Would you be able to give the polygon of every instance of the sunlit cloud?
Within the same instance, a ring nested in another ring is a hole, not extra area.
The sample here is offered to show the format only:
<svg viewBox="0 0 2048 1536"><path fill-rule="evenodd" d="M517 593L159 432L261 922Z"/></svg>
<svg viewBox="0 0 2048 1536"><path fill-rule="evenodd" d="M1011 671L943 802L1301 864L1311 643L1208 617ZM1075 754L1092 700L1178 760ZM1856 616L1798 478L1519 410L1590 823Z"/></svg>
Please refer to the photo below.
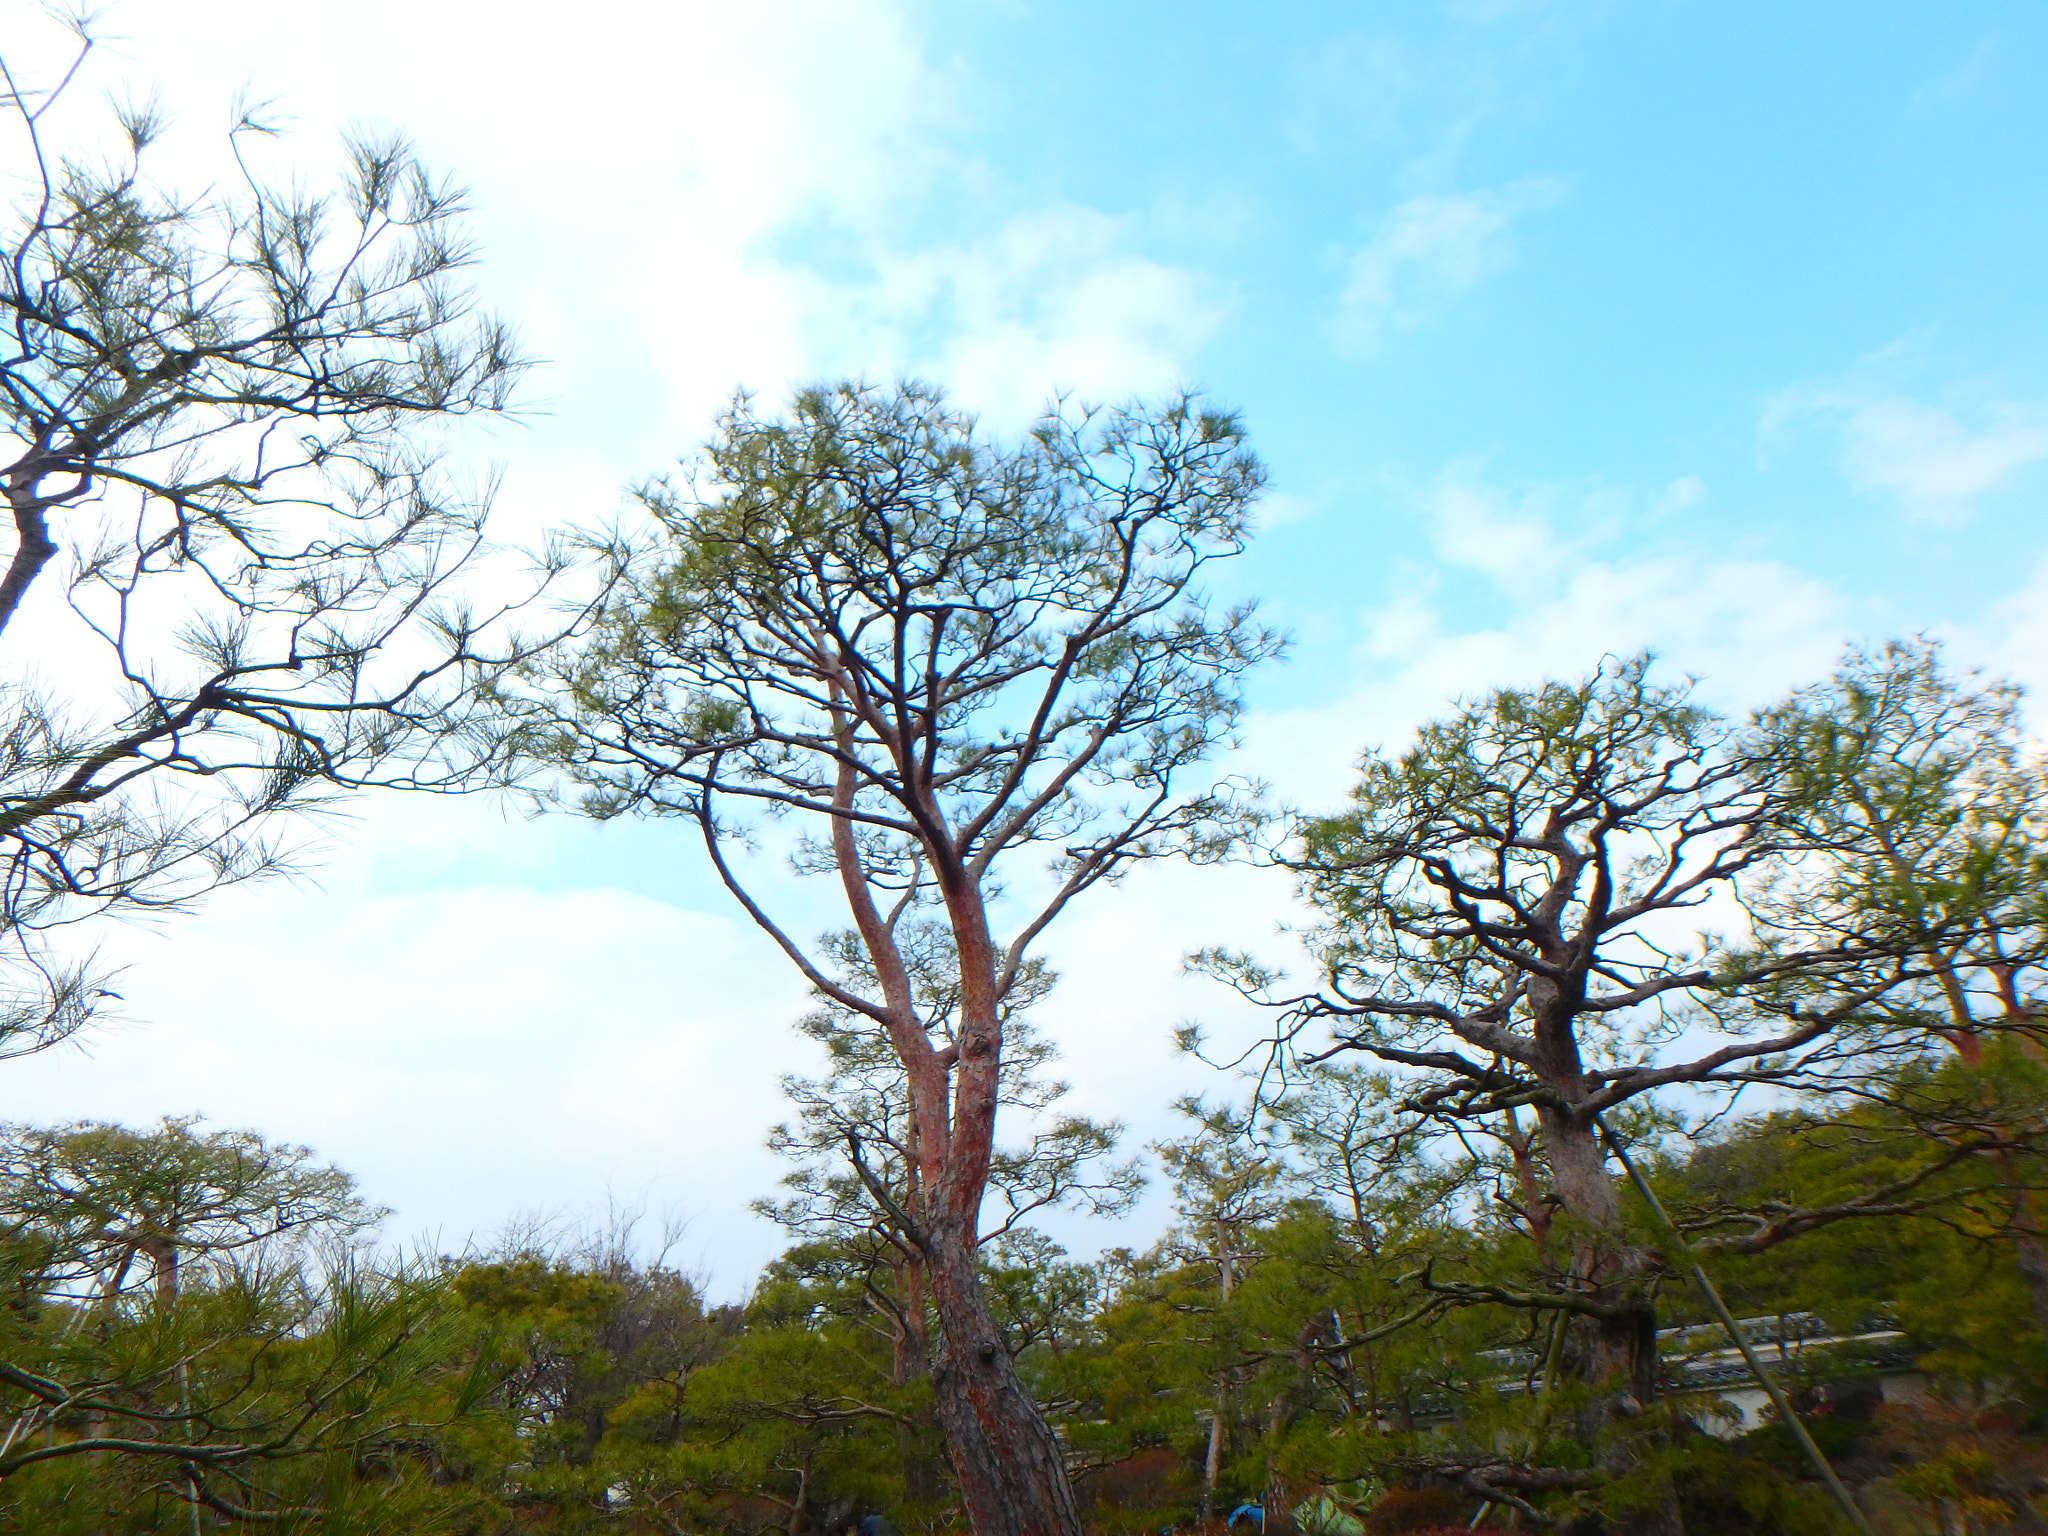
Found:
<svg viewBox="0 0 2048 1536"><path fill-rule="evenodd" d="M1365 245L1350 258L1338 304L1336 334L1341 347L1367 351L1392 332L1412 328L1438 316L1461 295L1513 261L1512 227L1524 215L1556 204L1565 193L1562 181L1537 177L1475 192L1419 195L1402 202L1386 215Z"/></svg>
<svg viewBox="0 0 2048 1536"><path fill-rule="evenodd" d="M1260 714L1251 727L1243 766L1305 804L1332 803L1348 783L1357 753L1367 746L1398 745L1419 722L1492 688L1586 675L1606 656L1649 650L1663 658L1671 676L1696 675L1715 702L1746 708L1823 672L1845 636L1859 627L1853 606L1833 585L1779 562L1660 546L1641 532L1708 494L1691 476L1638 494L1613 486L1501 485L1467 463L1404 493L1411 511L1429 527L1434 561L1391 572L1389 594L1361 619L1354 648L1356 686L1324 705ZM1485 579L1484 598L1475 597L1468 574Z"/></svg>
<svg viewBox="0 0 2048 1536"><path fill-rule="evenodd" d="M226 103L244 82L289 92L290 137L251 146L260 170L318 180L344 124L404 126L429 161L472 185L484 300L516 316L531 351L549 360L527 390L525 421L489 434L505 466L502 508L520 529L602 518L630 482L689 452L736 386L778 396L789 382L842 374L929 376L1005 428L1023 423L1056 388L1099 399L1172 388L1227 309L1216 284L1149 251L1146 213L1015 191L955 144L956 68L931 56L896 0L790 0L755 8L684 3L655 12L601 4L545 26L479 26L468 12L366 0L346 25L293 8L200 0L182 8L130 8L65 132L105 132L100 89L143 96L159 79L180 129L164 147L167 167L201 185L218 171ZM782 1239L743 1208L780 1173L761 1138L784 1109L776 1075L806 1065L792 1021L806 1006L797 973L687 867L648 874L660 828L617 839L563 816L528 825L475 802L378 801L335 830L322 888L274 886L232 892L160 936L116 934L131 1027L11 1069L17 1113L131 1119L187 1110L314 1146L359 1174L400 1238L431 1228L456 1245L524 1210L642 1195L696 1216L723 1294L734 1294ZM1148 1060L1165 1049L1165 1020L1132 1050ZM816 915L777 884L799 932ZM0 31L36 8L0 0Z"/></svg>
<svg viewBox="0 0 2048 1536"><path fill-rule="evenodd" d="M1945 523L1969 516L1979 501L2011 484L2024 470L2048 456L2048 401L2002 399L1964 407L1935 404L1902 393L1854 386L1804 387L1784 392L1768 403L1763 424L1766 442L1781 440L1802 429L1822 431L1834 438L1842 471L1857 488L1894 501L1909 518Z"/></svg>
<svg viewBox="0 0 2048 1536"><path fill-rule="evenodd" d="M1057 391L1096 401L1166 391L1189 376L1196 352L1224 317L1225 307L1213 284L1198 271L1162 262L1142 252L1132 220L1071 203L1020 212L976 240L932 248L884 251L877 258L877 276L867 291L819 291L811 323L821 352L845 359L848 371L873 373L878 367L938 379L999 428L1023 427Z"/></svg>

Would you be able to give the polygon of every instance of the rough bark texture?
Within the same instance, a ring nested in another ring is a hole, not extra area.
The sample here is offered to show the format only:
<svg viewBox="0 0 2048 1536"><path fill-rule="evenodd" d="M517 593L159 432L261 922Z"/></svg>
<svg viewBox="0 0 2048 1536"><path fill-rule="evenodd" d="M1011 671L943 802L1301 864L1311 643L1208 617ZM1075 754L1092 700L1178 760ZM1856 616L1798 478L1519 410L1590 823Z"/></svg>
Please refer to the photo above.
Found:
<svg viewBox="0 0 2048 1536"><path fill-rule="evenodd" d="M1651 1409L1658 1395L1657 1315L1647 1287L1652 1257L1628 1237L1618 1187L1588 1111L1550 1105L1539 1110L1543 1147L1555 1193L1579 1229L1572 1269L1591 1290L1591 1300L1608 1312L1586 1318L1583 1375L1596 1392L1581 1430L1598 1444L1600 1469L1617 1479L1633 1476L1662 1437ZM1583 984L1562 986L1540 977L1530 984L1538 1074L1564 1105L1582 1103L1588 1090L1574 1022L1583 1004ZM1658 1478L1646 1505L1611 1518L1616 1536L1681 1536L1683 1525L1670 1479Z"/></svg>
<svg viewBox="0 0 2048 1536"><path fill-rule="evenodd" d="M972 1230L942 1227L929 1233L934 1295L941 1321L941 1337L932 1368L936 1405L970 1525L977 1536L1075 1536L1082 1524L1065 1469L1061 1445L1023 1384L980 1291Z"/></svg>
<svg viewBox="0 0 2048 1536"><path fill-rule="evenodd" d="M926 1231L926 1252L941 1338L932 1367L936 1406L975 1536L1078 1536L1081 1522L1058 1440L1023 1384L981 1291L978 1267L979 1218L993 1153L1001 1051L1001 1000L996 983L997 953L990 935L981 891L967 880L949 880L942 868L941 881L959 959L960 1013L950 1121L940 1139L920 1125L920 1146L944 1145L946 1157L924 1180L934 1197Z"/></svg>
<svg viewBox="0 0 2048 1536"><path fill-rule="evenodd" d="M1659 1367L1655 1308L1646 1287L1650 1256L1628 1238L1616 1179L1608 1167L1589 1112L1550 1105L1539 1110L1544 1150L1555 1192L1580 1229L1572 1270L1590 1286L1593 1301L1612 1314L1588 1318L1584 1376L1595 1387L1594 1422L1584 1426L1601 1440L1601 1469L1618 1478L1633 1474L1658 1437L1650 1407L1656 1401ZM1588 1092L1574 1024L1584 1001L1582 980L1563 986L1541 977L1529 984L1539 1076L1564 1104L1582 1103ZM1669 1479L1663 1479L1652 1504L1614 1519L1617 1536L1676 1536L1683 1528Z"/></svg>
<svg viewBox="0 0 2048 1536"><path fill-rule="evenodd" d="M971 1527L978 1536L1078 1536L1081 1526L1059 1442L1021 1380L982 1293L978 1265L980 1211L993 1155L1002 1043L1002 999L996 977L998 961L981 892L942 848L932 849L958 958L959 1012L955 1045L949 1052L935 1049L917 1015L906 966L893 929L878 907L849 820L834 826L834 849L845 896L889 1005L888 1034L905 1069L917 1160L909 1237L919 1249L940 1333L930 1366L936 1412ZM842 767L837 788L841 803L852 804L853 775Z"/></svg>
<svg viewBox="0 0 2048 1536"><path fill-rule="evenodd" d="M1599 1446L1599 1469L1617 1479L1641 1476L1644 1461L1663 1439L1662 1422L1652 1410L1658 1395L1659 1363L1656 1310L1647 1287L1653 1259L1626 1235L1617 1185L1590 1124L1569 1113L1546 1110L1541 1119L1554 1188L1583 1234L1573 1258L1573 1271L1588 1284L1591 1300L1608 1312L1584 1319L1582 1376L1595 1390L1580 1426L1582 1435ZM1615 1536L1682 1536L1683 1523L1669 1477L1654 1477L1642 1506L1609 1515L1606 1526Z"/></svg>

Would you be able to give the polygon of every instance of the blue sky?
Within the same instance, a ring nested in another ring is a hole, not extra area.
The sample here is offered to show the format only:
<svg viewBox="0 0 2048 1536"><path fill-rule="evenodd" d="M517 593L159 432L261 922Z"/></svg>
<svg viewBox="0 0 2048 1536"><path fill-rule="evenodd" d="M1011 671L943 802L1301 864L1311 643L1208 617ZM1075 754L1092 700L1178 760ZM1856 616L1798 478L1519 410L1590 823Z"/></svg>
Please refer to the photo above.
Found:
<svg viewBox="0 0 2048 1536"><path fill-rule="evenodd" d="M503 468L509 530L608 516L625 486L688 452L729 390L847 373L936 377L1006 431L1056 388L1102 398L1196 382L1243 411L1274 476L1267 532L1223 579L1295 632L1294 660L1258 681L1242 766L1309 805L1335 797L1360 746L1393 741L1456 694L1590 668L1604 652L1653 646L1733 708L1820 674L1845 639L1934 629L1964 658L2048 686L2048 322L2042 253L2048 246L2048 13L2036 4L1521 0L1244 6L873 0L491 8L382 0L347 6L129 0L65 130L89 137L99 90L160 88L179 121L166 162L190 182L212 175L226 99L246 82L296 120L271 162L317 169L344 124L400 126L474 191L482 289L545 357L524 418L456 445ZM642 1199L693 1217L688 1247L731 1290L776 1243L743 1207L776 1176L760 1146L803 997L669 829L526 820L477 803L372 801L312 883L237 895L158 935L121 934L134 1022L77 1054L8 1067L0 1113L41 1118L196 1111L318 1145L399 1210L393 1232L485 1233L514 1213ZM1170 1092L1216 1086L1166 1049L1180 1018L1244 1022L1177 967L1186 947L1264 940L1289 910L1272 880L1230 871L1133 880L1052 943L1068 982L1047 1011L1084 1107L1162 1135ZM55 57L30 4L0 0L9 49ZM1145 1241L1159 1204L1123 1231L1069 1231L1076 1244Z"/></svg>
<svg viewBox="0 0 2048 1536"><path fill-rule="evenodd" d="M1639 514L1615 534L1632 545L1779 559L1836 584L1881 624L1966 617L2000 587L1983 556L2038 550L2045 311L2038 300L2048 102L2038 90L2048 17L2028 6L1662 4L1116 8L1078 36L1042 7L960 8L937 36L978 82L967 134L1009 186L1124 212L1157 259L1204 275L1222 312L1194 359L1195 375L1247 408L1282 489L1318 512L1273 531L1249 563L1248 585L1323 610L1386 594L1388 555L1428 557L1428 533L1408 492L1458 464L1509 493L1637 498ZM1697 482L1698 500L1653 519L1640 508L1675 481ZM1328 657L1305 651L1281 689L1319 690ZM1931 461L1997 453L1999 435L2014 437L2005 474Z"/></svg>

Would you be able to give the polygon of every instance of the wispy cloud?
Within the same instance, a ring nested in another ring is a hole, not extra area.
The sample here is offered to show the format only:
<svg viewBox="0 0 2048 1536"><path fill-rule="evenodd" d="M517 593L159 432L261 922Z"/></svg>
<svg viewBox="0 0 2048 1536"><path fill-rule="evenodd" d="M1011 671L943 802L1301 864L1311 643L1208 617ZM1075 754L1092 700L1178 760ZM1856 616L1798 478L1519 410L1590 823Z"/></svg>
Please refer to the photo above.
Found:
<svg viewBox="0 0 2048 1536"><path fill-rule="evenodd" d="M1644 497L1602 483L1548 484L1510 488L1487 480L1478 462L1455 464L1412 494L1415 508L1426 520L1434 553L1445 565L1482 574L1505 591L1557 579L1572 563L1588 558L1635 518L1652 518L1698 499L1704 491L1695 477L1677 481L1654 496Z"/></svg>
<svg viewBox="0 0 2048 1536"><path fill-rule="evenodd" d="M491 300L520 316L531 350L552 360L526 401L548 411L512 449L515 488L565 477L606 486L641 475L699 439L736 385L779 397L788 382L833 374L914 371L953 387L964 403L1012 421L1062 386L1101 397L1157 389L1186 373L1223 309L1202 274L1157 259L1153 210L1084 204L1017 188L968 146L972 80L965 63L932 49L910 0L789 0L757 8L691 0L633 16L605 6L574 27L476 29L463 10L361 0L362 26L331 38L295 7L252 7L243 0L194 0L173 20L135 15L132 79L109 82L143 96L160 74L189 131L165 147L195 155L188 180L212 180L216 109L244 75L284 81L308 131L290 144L253 146L283 173L326 148L307 141L338 120L401 121L439 165L458 165L476 192L475 233L488 258L479 273ZM0 0L0 34L31 5ZM509 110L522 92L547 110ZM377 40L403 32L409 46L394 51Z"/></svg>
<svg viewBox="0 0 2048 1536"><path fill-rule="evenodd" d="M1396 743L1452 701L1500 686L1583 676L1605 655L1654 650L1674 677L1695 674L1714 703L1745 708L1822 672L1844 636L1859 627L1855 609L1831 584L1781 562L1750 558L1689 534L1686 518L1708 495L1696 476L1639 488L1600 483L1503 483L1475 463L1461 463L1404 492L1407 510L1428 531L1431 557L1395 569L1386 596L1358 615L1352 654L1356 688L1324 704L1257 716L1248 729L1247 768L1302 804L1330 803L1344 791L1355 752L1368 743Z"/></svg>
<svg viewBox="0 0 2048 1536"><path fill-rule="evenodd" d="M2048 739L2048 555L2036 560L2027 585L1988 606L1975 630L1962 633L1962 652L1967 656L1982 655L1999 675L2010 677L2029 689L2032 721L2037 735Z"/></svg>
<svg viewBox="0 0 2048 1536"><path fill-rule="evenodd" d="M1844 386L1807 386L1781 393L1766 408L1763 431L1767 444L1803 429L1819 429L1836 437L1843 473L1860 489L1893 499L1912 518L1941 522L1967 517L1979 500L2005 486L2029 466L2048 457L2048 401L2003 399L1956 406L1935 404L1898 392L1852 384Z"/></svg>
<svg viewBox="0 0 2048 1536"><path fill-rule="evenodd" d="M1167 390L1189 372L1193 355L1223 317L1223 300L1202 273L1145 255L1133 220L1068 203L1022 211L973 241L890 251L877 257L875 279L867 290L822 289L814 296L809 327L820 352L843 359L848 371L885 367L942 379L998 426L1016 427L1030 420L1055 388L1096 399Z"/></svg>
<svg viewBox="0 0 2048 1536"><path fill-rule="evenodd" d="M644 243L643 312L676 333L660 350L677 405L701 415L737 378L774 392L786 378L826 374L916 374L948 385L964 403L1005 426L1022 425L1058 388L1098 397L1155 391L1183 376L1223 311L1202 275L1148 254L1146 221L1128 211L1019 196L985 165L950 147L961 82L944 62L929 58L898 0L863 0L851 17L806 0L822 41L788 59L772 45L783 24L766 16L739 23L728 51L749 73L754 105L695 125L690 170L667 201L668 239ZM878 104L861 105L861 91L885 80ZM675 282L678 265L703 264L692 282Z"/></svg>
<svg viewBox="0 0 2048 1536"><path fill-rule="evenodd" d="M1337 335L1340 344L1354 350L1368 350L1390 332L1411 327L1437 316L1460 295L1509 264L1514 255L1510 229L1524 215L1553 205L1563 197L1564 183L1552 178L1531 178L1493 189L1415 196L1394 207L1348 264L1338 306Z"/></svg>

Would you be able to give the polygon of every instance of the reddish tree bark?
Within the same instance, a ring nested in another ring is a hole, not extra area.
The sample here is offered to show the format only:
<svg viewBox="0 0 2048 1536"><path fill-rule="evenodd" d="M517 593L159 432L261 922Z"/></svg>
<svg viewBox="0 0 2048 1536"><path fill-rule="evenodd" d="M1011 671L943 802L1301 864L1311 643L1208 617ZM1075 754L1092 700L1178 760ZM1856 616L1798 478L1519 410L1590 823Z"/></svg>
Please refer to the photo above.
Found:
<svg viewBox="0 0 2048 1536"><path fill-rule="evenodd" d="M527 699L535 739L584 786L586 811L690 816L727 888L834 1009L886 1037L902 1071L912 1129L897 1153L916 1160L902 1199L851 1150L870 1195L922 1261L939 1327L931 1366L937 1413L977 1536L1077 1536L1079 1524L1058 1441L1020 1380L982 1292L976 1256L1003 1092L1005 1002L1032 971L1031 946L1072 900L1135 861L1216 848L1243 832L1249 815L1234 796L1178 785L1233 728L1239 674L1278 647L1244 608L1212 616L1192 583L1208 560L1238 552L1262 476L1234 420L1179 398L1162 407L1048 416L1022 445L994 448L928 388L884 392L851 385L803 392L782 420L737 403L709 450L715 496L646 493L666 532L586 651L563 665L556 690ZM798 855L804 871L834 875L865 962L851 981L771 916L730 859L732 812L746 805L788 813L818 829ZM944 933L955 981L942 1007L924 1002L903 945L935 925ZM1019 865L1041 883L1003 911L1008 933L998 937L989 901Z"/></svg>

